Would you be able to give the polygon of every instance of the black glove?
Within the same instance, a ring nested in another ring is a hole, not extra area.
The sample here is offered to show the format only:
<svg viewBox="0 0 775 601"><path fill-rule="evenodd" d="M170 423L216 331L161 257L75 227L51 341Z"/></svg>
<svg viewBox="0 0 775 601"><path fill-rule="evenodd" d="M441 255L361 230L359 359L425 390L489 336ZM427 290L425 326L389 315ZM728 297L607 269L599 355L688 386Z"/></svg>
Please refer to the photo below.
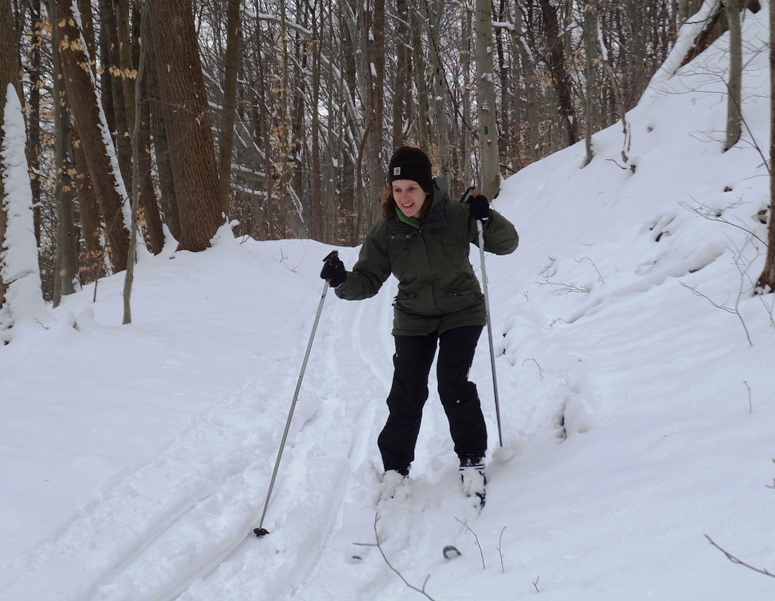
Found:
<svg viewBox="0 0 775 601"><path fill-rule="evenodd" d="M469 212L471 217L475 219L485 221L491 217L491 211L488 199L483 195L479 195L475 196L468 196L467 203L469 206Z"/></svg>
<svg viewBox="0 0 775 601"><path fill-rule="evenodd" d="M321 271L320 277L329 282L330 287L337 288L345 281L346 275L346 270L343 263L338 257L338 251L333 251L324 258L324 266Z"/></svg>

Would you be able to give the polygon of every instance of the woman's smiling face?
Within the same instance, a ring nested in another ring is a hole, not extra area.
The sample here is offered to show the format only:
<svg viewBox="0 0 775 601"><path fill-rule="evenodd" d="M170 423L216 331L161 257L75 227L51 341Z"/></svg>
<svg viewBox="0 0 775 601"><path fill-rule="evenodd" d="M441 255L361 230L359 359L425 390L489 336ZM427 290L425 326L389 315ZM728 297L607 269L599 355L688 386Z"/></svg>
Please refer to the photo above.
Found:
<svg viewBox="0 0 775 601"><path fill-rule="evenodd" d="M395 180L391 183L392 189L393 197L396 204L407 217L416 217L420 212L427 199L427 194L415 180Z"/></svg>

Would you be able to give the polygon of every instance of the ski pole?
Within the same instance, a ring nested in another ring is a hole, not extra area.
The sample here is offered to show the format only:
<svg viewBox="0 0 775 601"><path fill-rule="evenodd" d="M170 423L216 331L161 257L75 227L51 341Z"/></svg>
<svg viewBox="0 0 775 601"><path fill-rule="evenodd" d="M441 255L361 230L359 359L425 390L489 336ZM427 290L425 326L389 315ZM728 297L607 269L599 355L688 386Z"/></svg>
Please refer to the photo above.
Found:
<svg viewBox="0 0 775 601"><path fill-rule="evenodd" d="M484 247L483 224L481 220L476 220L478 236L478 243L480 258L482 277L482 285L485 304L489 347L491 366L496 417L499 439L499 446L503 448L503 443L497 380L491 319L485 262ZM478 188L473 186L468 188L460 202L466 202L472 196L479 196Z"/></svg>
<svg viewBox="0 0 775 601"><path fill-rule="evenodd" d="M253 531L256 536L260 538L270 533L263 526L264 521L267 511L269 502L279 469L279 467L288 435L293 415L298 398L302 381L310 354L314 338L321 314L328 288L330 287L328 282L324 282L323 288L317 311L301 368L293 398L291 404L284 431L278 451L277 457L271 478L259 525ZM338 251L334 251L330 254L334 255Z"/></svg>
<svg viewBox="0 0 775 601"><path fill-rule="evenodd" d="M477 220L478 239L479 245L483 291L485 303L491 365L496 416L499 439L499 446L503 448L503 443L499 402L496 370L492 329L488 290L487 287L487 278L485 265L483 231L482 220Z"/></svg>

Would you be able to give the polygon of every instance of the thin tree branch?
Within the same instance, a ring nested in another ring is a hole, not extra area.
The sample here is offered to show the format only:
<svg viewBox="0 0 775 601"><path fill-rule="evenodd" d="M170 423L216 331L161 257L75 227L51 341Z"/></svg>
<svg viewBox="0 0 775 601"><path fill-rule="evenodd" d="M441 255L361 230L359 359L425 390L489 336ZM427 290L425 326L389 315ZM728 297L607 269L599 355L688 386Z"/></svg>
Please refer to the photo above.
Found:
<svg viewBox="0 0 775 601"><path fill-rule="evenodd" d="M707 535L704 535L711 545L723 553L732 563L743 566L760 574L775 578L775 574L772 573L765 569L758 568L747 563L741 560L723 548L714 541Z"/></svg>
<svg viewBox="0 0 775 601"><path fill-rule="evenodd" d="M402 581L407 587L421 594L431 601L436 601L425 590L427 583L431 575L427 575L423 583L422 588L419 588L409 583L399 570L392 565L388 559L380 543L377 525L381 515L377 512L375 515L374 526L374 530L376 541L376 545L382 557L386 564Z"/></svg>
<svg viewBox="0 0 775 601"><path fill-rule="evenodd" d="M456 517L455 519L460 523L470 532L474 535L475 539L475 543L479 549L482 562L483 569L486 569L485 559L481 545L479 541L478 536L475 531L474 531L463 521Z"/></svg>

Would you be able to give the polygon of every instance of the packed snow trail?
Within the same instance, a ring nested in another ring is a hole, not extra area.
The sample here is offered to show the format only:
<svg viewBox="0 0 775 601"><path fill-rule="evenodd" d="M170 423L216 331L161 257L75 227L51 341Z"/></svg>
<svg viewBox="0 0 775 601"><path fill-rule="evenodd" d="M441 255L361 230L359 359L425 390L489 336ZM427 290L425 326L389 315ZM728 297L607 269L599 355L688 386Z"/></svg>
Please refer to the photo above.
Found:
<svg viewBox="0 0 775 601"><path fill-rule="evenodd" d="M279 472L287 477L278 481L265 525L271 534L257 541L247 541L210 573L204 571L178 599L182 601L210 601L214 599L277 600L283 599L394 600L412 593L389 568L374 545L377 536L390 563L418 587L432 571L442 583L447 564L440 551L448 543L464 548L474 542L466 524L475 523L479 513L462 493L446 417L435 392L435 371L431 369L430 397L426 407L411 478L402 496L377 504L381 465L375 441L387 415L384 399L392 379L392 302L396 284L391 278L376 298L355 303L338 300L332 293L327 299L300 397L307 400L312 389L320 395L314 440L326 441L325 448L297 451L292 440ZM483 346L477 356L474 378L478 380L492 440L496 441L487 350ZM548 435L557 444L556 431L551 427L567 402L562 396L554 403L541 403L525 427L539 429L549 424ZM500 465L490 465L491 486L497 487ZM339 251L347 266L355 260L355 249ZM344 569L348 579L331 577ZM351 558L356 554L363 558L356 563ZM433 590L433 579L429 581L428 590ZM289 490L290 479L297 485Z"/></svg>
<svg viewBox="0 0 775 601"><path fill-rule="evenodd" d="M330 295L325 320L313 349L314 356L304 382L266 524L272 535L271 542L256 541L250 533L260 513L301 360L303 344L291 344L264 352L262 375L249 379L201 416L155 459L107 489L56 537L19 562L17 576L1 593L3 599L144 599L168 599L185 591L192 582L211 572L243 544L280 554L281 562L270 571L280 584L303 575L308 550L320 547L340 505L353 464L361 464L373 437L371 430L376 405L374 391L384 388L384 360L379 357L379 348L357 341L330 308L337 300ZM314 292L295 300L297 341L308 337ZM362 316L369 311L383 311L377 303L358 307L358 318L378 322L380 315ZM348 403L341 403L342 381L347 382ZM318 288L318 281L310 278L308 288ZM360 353L370 357L371 363L359 359ZM326 440L326 447L321 449L318 440ZM269 587L264 598L272 598Z"/></svg>

